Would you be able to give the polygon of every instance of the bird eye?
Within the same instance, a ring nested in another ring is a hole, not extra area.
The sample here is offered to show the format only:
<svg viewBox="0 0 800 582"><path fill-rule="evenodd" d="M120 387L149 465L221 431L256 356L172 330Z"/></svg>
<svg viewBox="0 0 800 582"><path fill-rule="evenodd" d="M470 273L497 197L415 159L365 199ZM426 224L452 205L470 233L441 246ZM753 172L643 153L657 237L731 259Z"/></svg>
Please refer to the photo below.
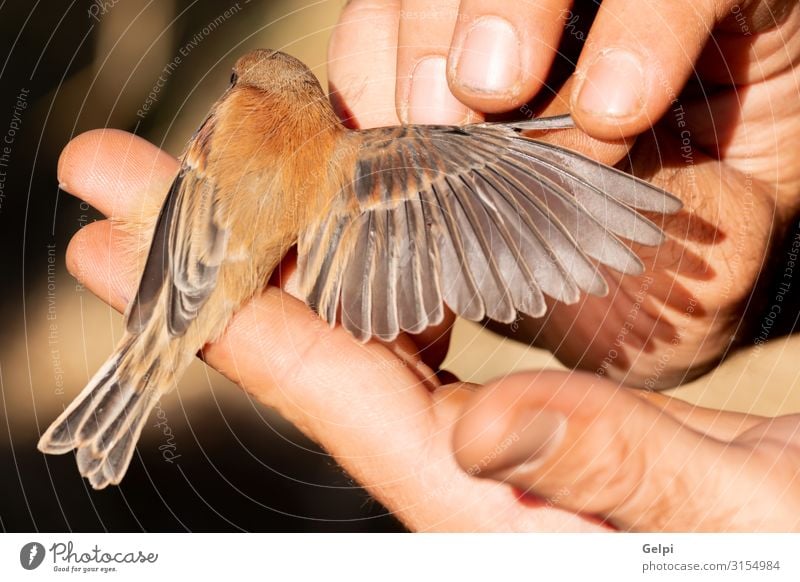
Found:
<svg viewBox="0 0 800 582"><path fill-rule="evenodd" d="M238 75L235 70L233 71L232 71L230 79L230 84L233 85L237 82L238 78Z"/></svg>

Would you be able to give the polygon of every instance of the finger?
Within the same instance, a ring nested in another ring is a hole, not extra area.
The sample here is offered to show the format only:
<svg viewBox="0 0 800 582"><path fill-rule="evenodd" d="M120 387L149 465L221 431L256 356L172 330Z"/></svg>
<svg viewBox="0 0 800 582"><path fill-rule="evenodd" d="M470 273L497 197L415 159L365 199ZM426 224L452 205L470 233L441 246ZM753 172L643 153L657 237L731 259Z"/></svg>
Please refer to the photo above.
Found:
<svg viewBox="0 0 800 582"><path fill-rule="evenodd" d="M72 238L66 251L66 263L69 273L104 301L119 311L124 311L134 292L138 273L137 267L141 262L141 258L132 254L131 238L129 233L115 226L112 221L104 220L84 225Z"/></svg>
<svg viewBox="0 0 800 582"><path fill-rule="evenodd" d="M87 132L71 140L61 153L58 164L58 178L62 189L82 199L109 217L122 218L140 214L154 203L160 204L178 169L178 161L148 142L130 133L112 129L102 129Z"/></svg>
<svg viewBox="0 0 800 582"><path fill-rule="evenodd" d="M748 503L755 485L752 474L745 470L751 452L702 435L678 422L673 416L616 385L587 374L547 373L527 374L505 379L482 393L476 394L454 432L454 448L457 461L464 468L474 467L481 459L491 459L475 473L485 478L504 481L576 512L600 515L618 527L628 529L715 529L744 502L741 495L725 494L729 483L739 482Z"/></svg>
<svg viewBox="0 0 800 582"><path fill-rule="evenodd" d="M397 60L396 104L399 118L404 123L433 124L458 124L480 120L478 116L453 95L447 82L447 59L458 10L458 0L442 0L432 3L426 0L403 0L400 13Z"/></svg>
<svg viewBox="0 0 800 582"><path fill-rule="evenodd" d="M634 140L614 139L599 139L591 136L580 129L557 130L544 132L527 132L526 135L577 151L608 165L615 165L626 157ZM553 97L541 111L533 112L529 110L521 109L524 114L537 117L544 117L568 113L570 106L570 97L574 83L574 77L571 77L558 89Z"/></svg>
<svg viewBox="0 0 800 582"><path fill-rule="evenodd" d="M606 138L636 135L650 127L666 112L694 70L694 64L703 49L722 10L720 2L696 2L691 4L650 0L639 2L624 0L606 0L601 4L576 69L577 84L572 94L572 112L577 124L592 136Z"/></svg>
<svg viewBox="0 0 800 582"><path fill-rule="evenodd" d="M397 32L399 20L400 0L353 0L345 7L337 24L333 30L328 53L328 70L331 100L340 118L352 127L367 128L398 124L395 106L395 94L397 51Z"/></svg>
<svg viewBox="0 0 800 582"><path fill-rule="evenodd" d="M455 96L474 110L494 113L507 111L525 104L542 88L554 59L563 29L562 11L568 3L563 0L554 0L513 2L508 0L462 0L448 58L448 77Z"/></svg>

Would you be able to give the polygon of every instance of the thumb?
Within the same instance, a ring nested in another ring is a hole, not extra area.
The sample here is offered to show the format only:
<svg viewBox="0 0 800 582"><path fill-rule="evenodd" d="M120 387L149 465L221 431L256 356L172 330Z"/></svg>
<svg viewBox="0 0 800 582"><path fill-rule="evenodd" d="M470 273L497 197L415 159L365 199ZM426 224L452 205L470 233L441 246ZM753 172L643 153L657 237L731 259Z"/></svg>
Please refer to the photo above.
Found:
<svg viewBox="0 0 800 582"><path fill-rule="evenodd" d="M509 377L473 395L454 430L454 450L457 463L471 475L505 482L546 499L546 503L581 513L599 515L619 528L649 530L725 529L725 518L738 510L742 500L724 488L745 479L748 451L699 434L653 403L606 380L584 373L540 372Z"/></svg>

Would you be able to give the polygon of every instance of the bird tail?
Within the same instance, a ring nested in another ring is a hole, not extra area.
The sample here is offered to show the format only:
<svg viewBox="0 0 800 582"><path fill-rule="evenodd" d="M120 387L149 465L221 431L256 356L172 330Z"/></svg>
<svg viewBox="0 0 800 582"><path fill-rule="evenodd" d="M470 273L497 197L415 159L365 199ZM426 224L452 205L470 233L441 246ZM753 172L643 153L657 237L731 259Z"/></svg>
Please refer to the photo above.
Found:
<svg viewBox="0 0 800 582"><path fill-rule="evenodd" d="M123 339L115 352L99 370L84 389L51 425L39 440L38 449L44 453L61 455L77 448L76 459L81 475L88 479L94 489L102 489L111 484L118 484L128 468L138 439L150 412L160 396L171 387L175 377L173 362L160 362L161 354L156 350L143 348L139 337L128 335Z"/></svg>

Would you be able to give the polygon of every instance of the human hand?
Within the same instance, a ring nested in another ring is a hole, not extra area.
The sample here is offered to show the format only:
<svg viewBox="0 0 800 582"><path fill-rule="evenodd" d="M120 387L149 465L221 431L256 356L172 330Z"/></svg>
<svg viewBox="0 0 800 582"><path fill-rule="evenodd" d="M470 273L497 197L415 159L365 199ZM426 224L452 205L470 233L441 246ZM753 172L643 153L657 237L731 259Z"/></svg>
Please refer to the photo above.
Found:
<svg viewBox="0 0 800 582"><path fill-rule="evenodd" d="M659 388L673 386L712 367L742 332L741 318L774 238L798 208L800 161L786 145L800 139L800 102L797 98L798 77L792 64L799 54L800 5L787 0L743 2L703 0L699 3L604 1L590 31L585 32L591 17L563 0L518 2L479 0L402 1L354 0L347 5L330 45L331 95L341 115L362 128L406 122L447 124L481 120L484 112L514 111L531 114L526 103L535 95L549 99L547 113L569 110L583 131L562 132L548 137L612 165L619 162L684 200L686 210L666 223L672 240L658 249L636 248L649 268L641 278L607 276L612 290L606 298L587 297L576 305L551 304L546 318L520 320L504 333L552 350L566 365L581 367L638 387ZM562 86L548 86L548 74L562 35L571 40L586 35L575 76ZM484 35L473 51L464 49L463 40L474 25ZM622 64L592 67L603 55Z"/></svg>
<svg viewBox="0 0 800 582"><path fill-rule="evenodd" d="M620 529L638 531L800 531L800 414L772 418L700 408L658 393L622 388L611 382L586 373L541 372L508 377L472 395L454 430L454 451L459 463L468 474L510 485L539 503L601 517L606 523Z"/></svg>

